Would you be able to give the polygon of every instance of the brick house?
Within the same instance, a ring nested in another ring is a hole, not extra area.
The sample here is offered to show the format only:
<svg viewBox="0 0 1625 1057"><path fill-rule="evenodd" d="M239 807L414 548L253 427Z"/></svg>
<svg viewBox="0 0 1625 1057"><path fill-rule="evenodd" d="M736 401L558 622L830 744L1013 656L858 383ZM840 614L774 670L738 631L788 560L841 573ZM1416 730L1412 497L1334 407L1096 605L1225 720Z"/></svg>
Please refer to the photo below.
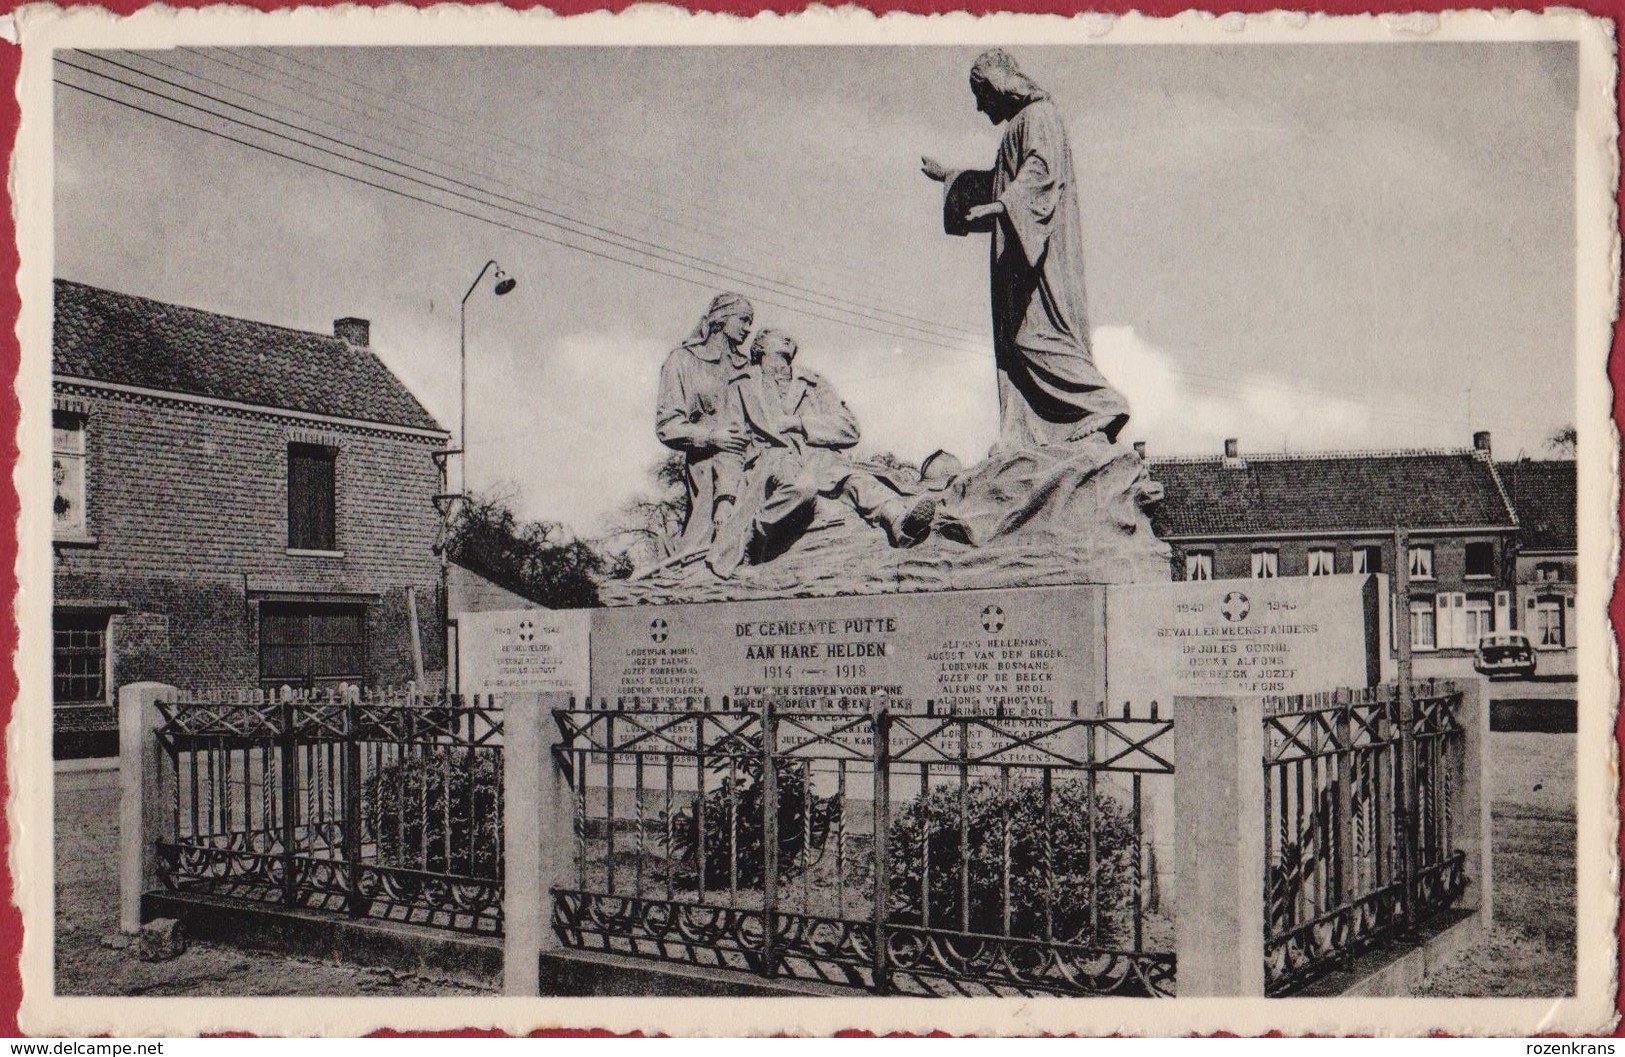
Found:
<svg viewBox="0 0 1625 1057"><path fill-rule="evenodd" d="M1539 651L1573 650L1577 637L1573 626L1577 573L1577 504L1576 463L1572 460L1523 460L1497 463L1498 474L1518 516L1519 528L1515 603L1520 614L1519 622Z"/></svg>
<svg viewBox="0 0 1625 1057"><path fill-rule="evenodd" d="M1172 578L1182 580L1396 572L1395 529L1405 531L1413 650L1441 659L1468 658L1483 632L1519 626L1514 594L1517 583L1517 519L1492 461L1489 434L1480 433L1470 449L1243 455L1230 439L1222 456L1148 459L1149 474L1165 488L1165 498L1150 511L1154 531L1173 548Z"/></svg>
<svg viewBox="0 0 1625 1057"><path fill-rule="evenodd" d="M339 319L330 335L293 330L57 280L53 337L54 619L55 730L58 755L101 755L117 749L113 706L118 685L151 679L186 687L403 683L415 676L418 656L431 683L445 671L439 623L435 453L444 449L449 436L371 350L366 320Z"/></svg>

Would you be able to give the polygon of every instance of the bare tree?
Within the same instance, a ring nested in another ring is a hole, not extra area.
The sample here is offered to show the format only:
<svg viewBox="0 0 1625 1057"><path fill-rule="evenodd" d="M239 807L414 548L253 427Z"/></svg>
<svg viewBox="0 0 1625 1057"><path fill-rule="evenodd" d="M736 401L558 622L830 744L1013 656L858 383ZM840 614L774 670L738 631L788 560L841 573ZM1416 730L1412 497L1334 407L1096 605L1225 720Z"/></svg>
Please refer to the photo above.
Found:
<svg viewBox="0 0 1625 1057"><path fill-rule="evenodd" d="M1552 432L1547 439L1547 447L1557 456L1575 457L1577 451L1576 430L1575 426L1568 424Z"/></svg>
<svg viewBox="0 0 1625 1057"><path fill-rule="evenodd" d="M683 453L673 452L650 468L652 490L638 495L623 507L609 531L603 538L605 545L619 551L618 556L628 567L652 563L668 556L680 535L688 513L688 497L686 483L686 461Z"/></svg>
<svg viewBox="0 0 1625 1057"><path fill-rule="evenodd" d="M458 508L446 545L449 559L516 593L552 608L575 608L599 605L598 582L607 577L628 575L629 569L623 559L606 555L598 544L575 537L566 526L556 522L520 521L510 507L511 496L473 496Z"/></svg>

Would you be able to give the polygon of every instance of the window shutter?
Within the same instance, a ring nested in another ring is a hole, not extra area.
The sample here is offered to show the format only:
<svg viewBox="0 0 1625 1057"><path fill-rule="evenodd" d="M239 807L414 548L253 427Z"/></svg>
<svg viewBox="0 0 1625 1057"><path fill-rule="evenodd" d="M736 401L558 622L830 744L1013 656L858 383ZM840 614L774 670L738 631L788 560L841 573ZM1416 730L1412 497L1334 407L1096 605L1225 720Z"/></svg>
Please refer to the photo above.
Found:
<svg viewBox="0 0 1625 1057"><path fill-rule="evenodd" d="M335 521L335 453L330 449L293 443L289 448L288 494L289 506L289 546L296 549L319 550L336 550Z"/></svg>

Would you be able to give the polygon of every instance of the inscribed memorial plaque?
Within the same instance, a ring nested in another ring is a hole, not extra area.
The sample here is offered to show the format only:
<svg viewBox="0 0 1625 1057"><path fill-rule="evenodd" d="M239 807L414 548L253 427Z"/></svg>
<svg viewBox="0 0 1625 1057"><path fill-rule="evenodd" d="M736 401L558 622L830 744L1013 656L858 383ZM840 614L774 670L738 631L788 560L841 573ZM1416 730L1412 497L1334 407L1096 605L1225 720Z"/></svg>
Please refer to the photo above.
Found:
<svg viewBox="0 0 1625 1057"><path fill-rule="evenodd" d="M525 610L462 613L458 618L458 653L460 686L465 694L491 694L525 692L564 692L583 697L587 691L589 611L583 610Z"/></svg>
<svg viewBox="0 0 1625 1057"><path fill-rule="evenodd" d="M1070 714L1072 701L1097 702L1102 689L1099 639L1104 589L1097 586L1063 587L615 608L594 612L591 689L595 698L700 707L708 696L716 708L724 695L734 702L772 697L794 710L866 711L882 700L897 711L940 710L1038 716Z"/></svg>
<svg viewBox="0 0 1625 1057"><path fill-rule="evenodd" d="M1386 577L1342 574L1340 576L1198 581L1147 585L1117 585L1107 588L1107 664L1109 700L1139 703L1154 700L1171 707L1173 696L1305 694L1376 683L1380 665L1378 601L1386 596Z"/></svg>

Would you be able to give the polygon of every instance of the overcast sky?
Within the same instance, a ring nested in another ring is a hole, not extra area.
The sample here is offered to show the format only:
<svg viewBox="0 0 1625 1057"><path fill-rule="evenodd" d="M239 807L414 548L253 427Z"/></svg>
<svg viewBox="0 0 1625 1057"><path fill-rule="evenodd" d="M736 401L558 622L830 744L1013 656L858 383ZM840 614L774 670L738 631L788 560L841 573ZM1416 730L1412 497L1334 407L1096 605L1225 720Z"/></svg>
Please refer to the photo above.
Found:
<svg viewBox="0 0 1625 1057"><path fill-rule="evenodd" d="M756 299L758 321L798 336L804 362L836 385L862 422L865 445L916 460L940 447L974 463L997 432L984 239L942 235L939 189L917 171L921 152L955 166L987 166L1000 136L975 109L965 77L978 48L575 49L176 51L63 58L105 76L62 69L64 79L226 132L232 127L109 81L110 76L193 103L184 85L264 116L253 119L362 159L384 154L405 161L393 178L255 133L233 134L475 214L466 217L62 87L56 109L56 275L264 322L327 332L336 316L369 317L376 350L448 429L458 421L458 301L485 259L496 258L519 285L501 300L478 290L468 303L471 485L514 493L519 511L592 533L641 486L662 451L651 431L658 367L719 289L739 289ZM1125 440L1146 439L1153 454L1213 453L1231 435L1248 451L1468 445L1473 429L1493 430L1497 455L1546 454L1545 437L1574 419L1574 47L1569 44L1420 44L1022 47L1011 49L1067 116L1083 209L1088 296L1098 362L1133 404ZM507 211L456 196L471 187Z"/></svg>

